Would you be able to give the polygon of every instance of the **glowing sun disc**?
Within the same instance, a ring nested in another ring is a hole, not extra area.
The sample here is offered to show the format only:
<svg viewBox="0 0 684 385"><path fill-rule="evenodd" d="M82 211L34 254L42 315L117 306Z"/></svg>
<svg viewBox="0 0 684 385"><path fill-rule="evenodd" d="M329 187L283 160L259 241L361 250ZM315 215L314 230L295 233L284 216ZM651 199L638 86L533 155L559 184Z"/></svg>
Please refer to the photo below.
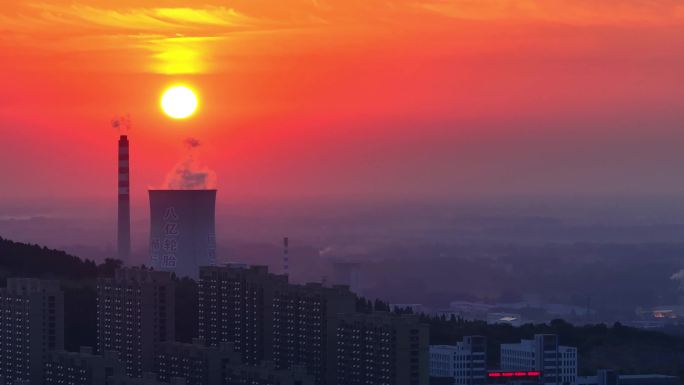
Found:
<svg viewBox="0 0 684 385"><path fill-rule="evenodd" d="M161 108L168 116L174 119L184 119L189 117L195 113L198 105L198 100L194 91L185 86L173 86L164 92L161 99Z"/></svg>

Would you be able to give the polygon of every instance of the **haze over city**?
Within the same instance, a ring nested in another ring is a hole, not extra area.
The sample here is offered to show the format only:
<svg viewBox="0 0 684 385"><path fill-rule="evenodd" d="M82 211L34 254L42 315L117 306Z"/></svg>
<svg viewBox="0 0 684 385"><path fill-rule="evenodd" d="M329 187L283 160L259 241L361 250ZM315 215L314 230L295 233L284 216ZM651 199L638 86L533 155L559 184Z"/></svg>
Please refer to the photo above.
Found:
<svg viewBox="0 0 684 385"><path fill-rule="evenodd" d="M208 315L201 312L215 279L253 279L262 291L312 297L315 293L330 300L339 335L350 321L419 333L419 365L409 374L396 362L388 385L440 383L451 376L457 385L500 383L507 370L525 370L521 383L596 385L655 385L682 382L684 318L684 4L678 0L101 0L6 1L0 6L0 306L6 289L8 298L35 289L64 296L64 340L49 349L73 353L83 344L100 360L107 350L124 351L103 341L110 315L96 312L95 304L115 301L96 287L126 287L149 279L174 293L169 298L169 334L155 343L140 359L144 367L131 369L134 361L118 358L127 368L117 385L152 372L157 382L190 374L165 373L157 342L182 344L164 350L187 349L215 358L224 342L236 343L235 353L247 372L264 362L274 362L296 385L352 385L385 382L365 372L363 379L349 377L343 360L323 364L286 358L306 367L305 376L280 361L279 342L264 339L253 358L238 337L211 341L215 332L202 326ZM563 362L574 362L547 379L551 368L517 367L510 358L534 343L556 345ZM439 370L452 364L438 360L467 345L470 353L485 355L482 378L463 378ZM50 385L53 367L32 364L31 381ZM320 353L349 351L345 340L330 342ZM201 385L238 385L238 377ZM0 379L20 383L24 378L7 376L0 365ZM611 376L665 376L624 378L611 384Z"/></svg>

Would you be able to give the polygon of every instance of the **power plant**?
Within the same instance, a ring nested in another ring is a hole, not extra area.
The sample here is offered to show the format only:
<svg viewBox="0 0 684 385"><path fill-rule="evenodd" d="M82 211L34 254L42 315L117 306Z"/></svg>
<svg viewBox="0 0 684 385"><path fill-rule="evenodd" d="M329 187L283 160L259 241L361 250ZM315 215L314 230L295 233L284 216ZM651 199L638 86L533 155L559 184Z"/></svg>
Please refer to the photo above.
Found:
<svg viewBox="0 0 684 385"><path fill-rule="evenodd" d="M130 213L130 184L129 161L129 143L127 135L120 135L118 143L118 199L117 250L118 258L125 262L130 262L131 246Z"/></svg>
<svg viewBox="0 0 684 385"><path fill-rule="evenodd" d="M171 190L155 189L149 190L150 210L150 250L151 264L155 269L173 272L178 276L185 277L198 278L199 267L215 265L216 253L215 216L216 189L194 190Z"/></svg>

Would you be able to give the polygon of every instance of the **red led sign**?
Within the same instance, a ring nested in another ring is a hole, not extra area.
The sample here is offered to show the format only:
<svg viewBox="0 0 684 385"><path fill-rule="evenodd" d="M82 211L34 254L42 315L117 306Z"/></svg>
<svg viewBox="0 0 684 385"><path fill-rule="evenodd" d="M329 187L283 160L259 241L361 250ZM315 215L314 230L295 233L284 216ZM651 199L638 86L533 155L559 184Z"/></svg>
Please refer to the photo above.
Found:
<svg viewBox="0 0 684 385"><path fill-rule="evenodd" d="M487 376L491 378L508 377L540 377L542 372L536 371L505 371L503 372L489 372Z"/></svg>

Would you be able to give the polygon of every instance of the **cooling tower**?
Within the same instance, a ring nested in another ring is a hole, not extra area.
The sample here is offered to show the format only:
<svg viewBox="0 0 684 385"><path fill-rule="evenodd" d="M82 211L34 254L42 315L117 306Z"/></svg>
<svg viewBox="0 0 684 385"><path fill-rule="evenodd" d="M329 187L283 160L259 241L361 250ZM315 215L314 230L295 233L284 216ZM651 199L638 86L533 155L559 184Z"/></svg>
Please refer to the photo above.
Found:
<svg viewBox="0 0 684 385"><path fill-rule="evenodd" d="M150 241L150 249L151 265L158 270L170 271L179 276L198 278L199 266L215 265L216 242L215 237L215 212L216 190L149 190L151 222Z"/></svg>

